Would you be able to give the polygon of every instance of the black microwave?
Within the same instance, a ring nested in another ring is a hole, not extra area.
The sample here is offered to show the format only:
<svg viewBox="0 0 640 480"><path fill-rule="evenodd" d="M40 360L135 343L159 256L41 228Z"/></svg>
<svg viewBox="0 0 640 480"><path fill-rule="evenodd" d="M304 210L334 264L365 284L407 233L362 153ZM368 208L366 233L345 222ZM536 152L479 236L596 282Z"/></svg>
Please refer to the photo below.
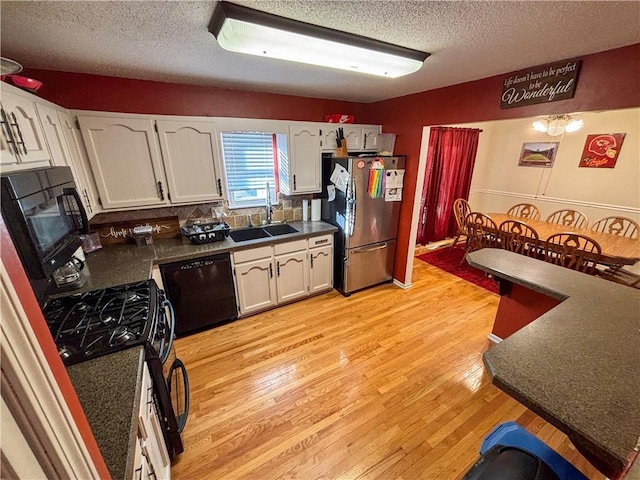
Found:
<svg viewBox="0 0 640 480"><path fill-rule="evenodd" d="M80 234L88 233L88 221L69 167L46 167L3 174L0 179L1 190L0 195L1 211L7 228L24 267L31 280L47 279L59 267L68 262L73 254L81 245Z"/></svg>

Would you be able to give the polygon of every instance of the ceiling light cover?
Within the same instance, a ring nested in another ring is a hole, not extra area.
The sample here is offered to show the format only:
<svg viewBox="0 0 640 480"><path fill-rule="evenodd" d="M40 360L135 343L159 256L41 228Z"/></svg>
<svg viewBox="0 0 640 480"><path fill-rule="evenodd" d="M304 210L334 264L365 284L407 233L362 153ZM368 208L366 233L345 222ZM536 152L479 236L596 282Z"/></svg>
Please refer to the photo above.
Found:
<svg viewBox="0 0 640 480"><path fill-rule="evenodd" d="M342 32L281 17L226 2L219 2L209 25L209 30L217 39L221 47L234 52L292 61L393 78L409 74L418 71L429 54L353 34Z"/></svg>
<svg viewBox="0 0 640 480"><path fill-rule="evenodd" d="M559 136L565 133L572 133L581 129L584 123L583 120L575 119L568 115L552 115L554 116L547 117L543 119L535 120L532 125L535 130L542 133L546 133L551 136Z"/></svg>

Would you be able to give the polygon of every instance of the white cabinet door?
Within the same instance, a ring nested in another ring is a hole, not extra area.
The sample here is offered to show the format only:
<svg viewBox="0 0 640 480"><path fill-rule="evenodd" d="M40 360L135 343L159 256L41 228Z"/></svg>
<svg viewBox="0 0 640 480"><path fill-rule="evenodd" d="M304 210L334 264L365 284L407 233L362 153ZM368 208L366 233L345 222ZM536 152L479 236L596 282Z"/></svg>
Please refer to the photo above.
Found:
<svg viewBox="0 0 640 480"><path fill-rule="evenodd" d="M323 133L322 138L322 151L335 151L337 147L337 129L342 128L348 151L356 151L364 149L364 134L373 130L373 128L358 126L360 125L342 124L326 124L322 129ZM380 130L377 126L374 131L378 132Z"/></svg>
<svg viewBox="0 0 640 480"><path fill-rule="evenodd" d="M155 131L152 120L148 119L107 117L82 116L78 118L97 186L104 209L111 209L136 206L147 206L168 204L168 195Z"/></svg>
<svg viewBox="0 0 640 480"><path fill-rule="evenodd" d="M101 210L97 190L85 148L78 125L73 116L67 112L58 110L57 113L69 153L75 180L80 191L81 197L89 218L93 216Z"/></svg>
<svg viewBox="0 0 640 480"><path fill-rule="evenodd" d="M41 104L36 104L36 108L51 157L52 164L56 166L70 166L75 180L77 177L74 166L70 158L70 155L66 140L63 133L62 125L56 110L47 105Z"/></svg>
<svg viewBox="0 0 640 480"><path fill-rule="evenodd" d="M331 244L323 247L315 248L309 250L310 263L309 266L309 293L312 294L329 290L333 288L333 249Z"/></svg>
<svg viewBox="0 0 640 480"><path fill-rule="evenodd" d="M10 166L17 168L30 168L50 165L50 156L36 110L35 104L33 100L2 90L2 110L3 144L1 160L3 167ZM12 145L6 145L12 142Z"/></svg>
<svg viewBox="0 0 640 480"><path fill-rule="evenodd" d="M288 194L296 194L321 192L321 161L320 138L320 129L315 126L292 126L289 127L289 163L290 167L289 178L289 190Z"/></svg>
<svg viewBox="0 0 640 480"><path fill-rule="evenodd" d="M215 124L211 122L195 122L158 120L156 122L163 159L172 203L192 203L217 200L222 199L221 169L220 163L216 161L216 143Z"/></svg>
<svg viewBox="0 0 640 480"><path fill-rule="evenodd" d="M380 127L363 127L362 132L362 137L363 141L362 150L378 151L378 140L380 133Z"/></svg>
<svg viewBox="0 0 640 480"><path fill-rule="evenodd" d="M238 298L238 304L241 316L256 312L277 305L276 286L273 258L268 258L237 264L234 266Z"/></svg>
<svg viewBox="0 0 640 480"><path fill-rule="evenodd" d="M302 251L281 255L275 257L276 266L277 290L278 303L282 303L294 300L308 295L307 276L308 267L307 264L307 251Z"/></svg>

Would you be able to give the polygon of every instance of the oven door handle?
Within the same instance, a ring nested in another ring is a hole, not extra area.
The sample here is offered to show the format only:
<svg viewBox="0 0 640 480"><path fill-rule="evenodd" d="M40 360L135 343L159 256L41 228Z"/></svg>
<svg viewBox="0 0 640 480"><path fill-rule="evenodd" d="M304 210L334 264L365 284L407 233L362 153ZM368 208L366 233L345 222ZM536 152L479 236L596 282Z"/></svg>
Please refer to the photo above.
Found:
<svg viewBox="0 0 640 480"><path fill-rule="evenodd" d="M174 310L170 302L166 298L162 303L161 309L168 308L170 313L169 318L170 330L170 334L168 344L166 349L161 349L161 352L159 352L160 360L164 364L168 358L172 347L175 331L175 315Z"/></svg>
<svg viewBox="0 0 640 480"><path fill-rule="evenodd" d="M174 371L178 369L182 372L183 385L185 398L184 399L184 413L180 412L174 412L176 419L178 429L178 433L182 433L187 421L189 409L190 394L188 377L185 365L183 363L180 359L175 359L169 371L167 379L168 389L171 398L172 388L172 383Z"/></svg>

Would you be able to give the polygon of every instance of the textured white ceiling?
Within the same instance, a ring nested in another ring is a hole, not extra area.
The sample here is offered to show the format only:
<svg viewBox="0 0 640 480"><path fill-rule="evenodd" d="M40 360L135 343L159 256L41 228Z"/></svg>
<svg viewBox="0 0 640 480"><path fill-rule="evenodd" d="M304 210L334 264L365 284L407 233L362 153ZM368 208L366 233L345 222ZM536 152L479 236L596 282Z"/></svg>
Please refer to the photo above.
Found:
<svg viewBox="0 0 640 480"><path fill-rule="evenodd" d="M640 42L640 1L463 1L291 0L234 0L239 4L306 22L343 30L432 53L419 72L395 80L233 53L221 49L207 29L216 1L1 1L1 54L29 67L306 96L366 102L371 102L455 84Z"/></svg>

